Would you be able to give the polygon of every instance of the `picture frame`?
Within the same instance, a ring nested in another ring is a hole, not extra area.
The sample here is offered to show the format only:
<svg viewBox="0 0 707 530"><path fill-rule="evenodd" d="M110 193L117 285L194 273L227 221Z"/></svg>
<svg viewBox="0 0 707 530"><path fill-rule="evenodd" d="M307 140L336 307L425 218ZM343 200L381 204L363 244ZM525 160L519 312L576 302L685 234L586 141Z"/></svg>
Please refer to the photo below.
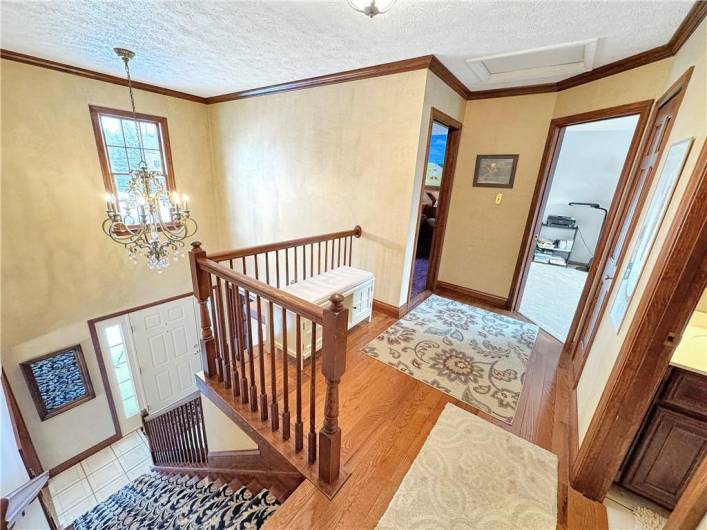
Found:
<svg viewBox="0 0 707 530"><path fill-rule="evenodd" d="M72 346L21 362L20 366L41 421L46 420L73 408L94 398L95 394L80 343Z"/></svg>
<svg viewBox="0 0 707 530"><path fill-rule="evenodd" d="M495 154L493 155L477 155L473 183L474 187L513 188L519 155L515 154Z"/></svg>

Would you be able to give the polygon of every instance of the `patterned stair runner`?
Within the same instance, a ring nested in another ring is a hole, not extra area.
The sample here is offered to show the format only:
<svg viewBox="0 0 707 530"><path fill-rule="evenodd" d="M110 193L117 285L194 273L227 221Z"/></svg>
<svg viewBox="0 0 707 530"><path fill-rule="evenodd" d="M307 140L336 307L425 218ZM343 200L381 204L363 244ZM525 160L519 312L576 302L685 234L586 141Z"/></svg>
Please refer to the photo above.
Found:
<svg viewBox="0 0 707 530"><path fill-rule="evenodd" d="M188 477L165 475L153 472L143 475L124 487L75 521L74 530L127 530L150 529L157 530L190 529L209 530L256 529L261 527L269 516L273 514L281 503L266 489L254 496L245 486L235 490L230 485L207 478L200 480Z"/></svg>

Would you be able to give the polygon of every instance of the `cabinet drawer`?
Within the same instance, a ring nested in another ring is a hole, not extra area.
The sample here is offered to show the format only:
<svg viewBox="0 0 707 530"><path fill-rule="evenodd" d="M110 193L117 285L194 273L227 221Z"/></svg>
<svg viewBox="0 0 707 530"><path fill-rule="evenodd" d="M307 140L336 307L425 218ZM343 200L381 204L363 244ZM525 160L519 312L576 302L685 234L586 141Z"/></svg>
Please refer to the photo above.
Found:
<svg viewBox="0 0 707 530"><path fill-rule="evenodd" d="M659 405L655 407L653 415L644 431L641 435L632 453L621 482L623 486L669 509L673 509L678 499L698 465L707 453L707 422Z"/></svg>
<svg viewBox="0 0 707 530"><path fill-rule="evenodd" d="M662 401L688 411L692 414L698 414L707 418L707 377L677 368L674 368L667 385L661 397Z"/></svg>

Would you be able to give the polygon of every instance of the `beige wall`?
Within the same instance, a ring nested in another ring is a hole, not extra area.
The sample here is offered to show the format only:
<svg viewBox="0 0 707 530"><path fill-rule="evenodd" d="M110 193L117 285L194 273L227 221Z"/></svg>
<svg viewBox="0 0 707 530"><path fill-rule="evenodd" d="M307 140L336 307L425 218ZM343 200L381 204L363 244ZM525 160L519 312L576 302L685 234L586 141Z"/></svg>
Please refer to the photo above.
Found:
<svg viewBox="0 0 707 530"><path fill-rule="evenodd" d="M103 182L88 108L89 104L125 109L130 104L126 88L2 59L2 322L2 363L17 397L44 466L52 466L86 449L112 432L107 404L88 336L86 320L191 290L188 262L182 261L160 276L148 271L144 263L134 266L128 261L125 251L102 234L101 225L104 215ZM198 237L209 247L217 244L217 227L211 171L208 121L205 105L137 90L136 101L139 111L168 118L177 187L190 195L193 213L200 225ZM76 343L83 346L97 398L45 422L40 422L16 363Z"/></svg>
<svg viewBox="0 0 707 530"><path fill-rule="evenodd" d="M229 418L209 399L202 396L201 399L204 421L209 452L215 452L257 449L257 444L239 427Z"/></svg>
<svg viewBox="0 0 707 530"><path fill-rule="evenodd" d="M409 291L409 282L415 245L415 238L419 221L420 199L420 193L426 169L426 162L427 148L429 141L428 135L432 108L439 110L459 122L463 122L465 111L466 100L460 96L438 77L433 73L427 70L427 75L420 127L415 173L410 203L407 240L403 271L402 275L403 279L398 306L406 303Z"/></svg>
<svg viewBox="0 0 707 530"><path fill-rule="evenodd" d="M213 141L213 164L222 203L221 231L225 247L237 247L352 228L357 224L362 225L364 236L354 242L354 264L376 274L376 298L397 306L400 298L402 273L409 227L411 196L415 176L422 108L427 78L425 69L411 72L211 105L208 109Z"/></svg>
<svg viewBox="0 0 707 530"><path fill-rule="evenodd" d="M629 327L663 244L702 147L707 129L707 21L703 21L676 56L670 60L669 71L663 85L654 96L658 97L692 65L695 69L668 141L668 145L693 135L695 141L651 251L629 307L623 324L618 330L614 328L608 310L600 325L577 388L579 438L581 443L586 433L597 405L624 341ZM620 278L624 273L623 268L615 277ZM612 305L614 296L610 296L608 308ZM631 254L633 241L626 253Z"/></svg>
<svg viewBox="0 0 707 530"><path fill-rule="evenodd" d="M439 277L440 280L498 296L507 297L510 286L546 139L549 123L552 118L556 97L556 93L471 101L467 102L450 207ZM514 186L510 189L472 187L476 156L479 154L519 154ZM503 192L501 205L495 205L495 195Z"/></svg>
<svg viewBox="0 0 707 530"><path fill-rule="evenodd" d="M463 131L440 272L440 280L501 297L508 296L534 189L537 180L550 122L554 118L655 98L665 84L671 60L664 60L557 93L531 95L472 101L467 102ZM478 188L472 186L475 162L477 154L520 154L514 187L510 189ZM496 205L494 201L496 193L503 193L502 204Z"/></svg>

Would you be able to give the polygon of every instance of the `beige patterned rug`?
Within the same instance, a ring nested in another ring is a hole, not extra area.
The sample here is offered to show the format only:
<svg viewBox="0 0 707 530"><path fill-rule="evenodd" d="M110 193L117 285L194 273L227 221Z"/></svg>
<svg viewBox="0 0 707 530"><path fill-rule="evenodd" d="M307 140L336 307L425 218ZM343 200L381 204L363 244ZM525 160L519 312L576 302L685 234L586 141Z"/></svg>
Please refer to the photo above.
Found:
<svg viewBox="0 0 707 530"><path fill-rule="evenodd" d="M434 295L432 295L412 311L394 324L365 347L363 352L393 367L507 423L512 423L522 388L528 360L536 341L538 330L536 325Z"/></svg>
<svg viewBox="0 0 707 530"><path fill-rule="evenodd" d="M376 528L385 529L440 529L555 530L557 517L557 456L482 419L451 404L447 404Z"/></svg>

